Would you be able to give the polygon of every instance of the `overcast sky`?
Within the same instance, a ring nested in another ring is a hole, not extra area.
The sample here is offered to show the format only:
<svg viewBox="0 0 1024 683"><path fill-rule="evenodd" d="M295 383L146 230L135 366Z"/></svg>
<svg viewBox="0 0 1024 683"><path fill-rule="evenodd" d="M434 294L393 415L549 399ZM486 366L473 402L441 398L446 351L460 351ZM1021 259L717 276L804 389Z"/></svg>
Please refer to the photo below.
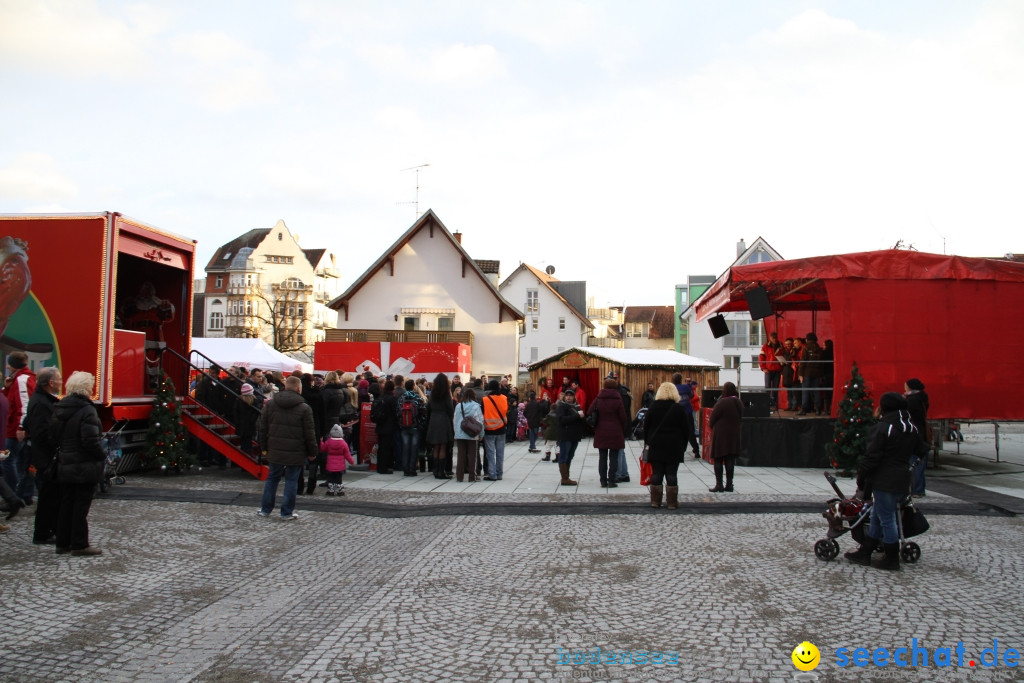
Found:
<svg viewBox="0 0 1024 683"><path fill-rule="evenodd" d="M735 259L735 242L763 237L786 258L890 248L900 239L922 251L993 256L1024 249L1024 2L948 0L578 2L555 0L491 2L189 1L160 2L0 0L0 213L116 211L199 241L198 275L220 243L283 218L305 248L326 247L339 255L345 285L359 276L415 219L416 172L401 170L420 165L419 207L433 209L476 259L500 259L503 278L524 261L540 268L553 264L561 280L585 279L598 304L672 304L674 286L691 274L719 274Z"/></svg>

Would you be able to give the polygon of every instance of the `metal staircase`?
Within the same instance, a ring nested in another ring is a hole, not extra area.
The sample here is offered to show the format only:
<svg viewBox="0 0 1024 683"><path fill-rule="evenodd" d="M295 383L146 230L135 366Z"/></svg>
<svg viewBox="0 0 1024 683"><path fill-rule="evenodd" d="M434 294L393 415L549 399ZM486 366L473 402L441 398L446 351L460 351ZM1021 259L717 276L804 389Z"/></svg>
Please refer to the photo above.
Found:
<svg viewBox="0 0 1024 683"><path fill-rule="evenodd" d="M259 480L266 480L270 468L263 462L259 448L254 444L249 455L239 448L239 438L232 423L193 396L188 391L191 371L204 372L191 358L204 359L208 368L216 364L198 351L192 351L189 360L170 349L164 349L161 358L162 369L171 377L177 387L185 387L181 400L183 426L195 437ZM241 401L240 396L222 383L218 383L219 390L227 395L231 401ZM259 412L257 408L251 407L253 411Z"/></svg>

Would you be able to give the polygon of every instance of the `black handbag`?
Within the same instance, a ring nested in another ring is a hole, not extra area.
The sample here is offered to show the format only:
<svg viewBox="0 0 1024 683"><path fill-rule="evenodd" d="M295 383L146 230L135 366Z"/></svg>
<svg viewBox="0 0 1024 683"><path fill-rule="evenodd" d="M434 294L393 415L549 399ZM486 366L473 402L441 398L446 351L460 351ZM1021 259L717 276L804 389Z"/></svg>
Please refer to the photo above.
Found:
<svg viewBox="0 0 1024 683"><path fill-rule="evenodd" d="M930 526L924 515L921 511L911 505L904 508L902 512L902 520L903 534L905 538L913 537L922 534L928 530Z"/></svg>

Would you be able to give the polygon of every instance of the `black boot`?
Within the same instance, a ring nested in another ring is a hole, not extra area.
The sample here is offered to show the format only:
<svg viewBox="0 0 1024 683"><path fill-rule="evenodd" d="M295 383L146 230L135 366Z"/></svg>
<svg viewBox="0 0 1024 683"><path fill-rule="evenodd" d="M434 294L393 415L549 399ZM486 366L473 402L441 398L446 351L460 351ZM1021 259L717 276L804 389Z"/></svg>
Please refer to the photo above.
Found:
<svg viewBox="0 0 1024 683"><path fill-rule="evenodd" d="M852 563L864 566L871 566L871 557L877 543L875 539L865 535L863 542L856 551L850 551L844 554L845 558Z"/></svg>
<svg viewBox="0 0 1024 683"><path fill-rule="evenodd" d="M714 471L716 480L716 484L714 488L710 488L708 492L724 492L725 489L722 483L723 479L723 463L721 459L716 459L714 462Z"/></svg>
<svg viewBox="0 0 1024 683"><path fill-rule="evenodd" d="M727 458L725 464L726 484L724 490L726 492L734 492L733 485L734 463L732 458Z"/></svg>
<svg viewBox="0 0 1024 683"><path fill-rule="evenodd" d="M447 480L453 478L445 473L445 460L444 455L440 457L435 460L436 465L435 474L435 478L440 479Z"/></svg>
<svg viewBox="0 0 1024 683"><path fill-rule="evenodd" d="M883 544L884 552L884 557L878 562L872 565L875 568L887 570L900 570L900 547L899 543Z"/></svg>

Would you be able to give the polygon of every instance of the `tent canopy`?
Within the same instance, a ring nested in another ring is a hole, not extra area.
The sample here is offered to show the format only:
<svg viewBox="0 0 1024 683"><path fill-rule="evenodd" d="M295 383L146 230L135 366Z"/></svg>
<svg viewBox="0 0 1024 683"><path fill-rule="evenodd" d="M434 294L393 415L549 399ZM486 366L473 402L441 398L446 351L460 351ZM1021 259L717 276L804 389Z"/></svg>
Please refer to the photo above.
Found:
<svg viewBox="0 0 1024 683"><path fill-rule="evenodd" d="M815 330L823 323L831 330L835 347L835 405L841 400L853 363L857 364L876 400L884 391L903 391L905 380L916 377L924 383L930 400L929 419L1023 420L1024 404L1007 397L1007 388L1024 385L1024 365L1016 361L1024 334L1024 318L1017 313L1024 298L1024 263L994 259L961 257L897 250L889 250L754 264L732 267L695 303L696 319L701 321L719 312L748 310L745 294L756 287L764 287L775 316L764 319L769 331L784 323L788 311L813 311Z"/></svg>
<svg viewBox="0 0 1024 683"><path fill-rule="evenodd" d="M312 371L312 365L297 360L275 350L261 339L241 338L207 338L197 337L192 339L192 348L210 359L219 366L227 368L233 365L248 368L258 368L264 370L279 371L286 374L298 370L304 373ZM205 368L207 364L204 358L200 357L196 363L199 366Z"/></svg>
<svg viewBox="0 0 1024 683"><path fill-rule="evenodd" d="M748 310L745 298L748 292L760 286L765 287L774 311L807 310L830 310L831 303L827 291L828 281L857 279L896 281L930 280L1024 282L1024 264L1001 260L952 256L900 250L887 250L835 255L734 266L727 271L696 302L696 320L700 322L719 312Z"/></svg>

